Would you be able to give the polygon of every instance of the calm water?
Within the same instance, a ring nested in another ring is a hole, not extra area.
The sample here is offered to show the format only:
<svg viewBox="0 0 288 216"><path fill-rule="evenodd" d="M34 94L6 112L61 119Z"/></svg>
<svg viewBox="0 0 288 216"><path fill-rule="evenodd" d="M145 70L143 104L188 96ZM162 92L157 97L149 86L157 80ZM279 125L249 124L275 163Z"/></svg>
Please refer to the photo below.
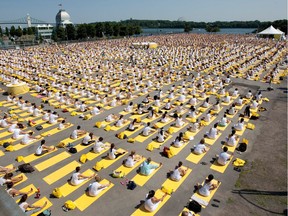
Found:
<svg viewBox="0 0 288 216"><path fill-rule="evenodd" d="M141 34L144 35L148 35L153 34L153 35L157 34L161 34L178 33L183 33L185 29L181 28L158 28L152 29L142 28L143 33ZM251 33L256 29L250 28L223 28L225 29L220 29L220 32L217 32L217 34L244 34ZM198 29L194 28L192 32L193 33L207 33L205 29Z"/></svg>

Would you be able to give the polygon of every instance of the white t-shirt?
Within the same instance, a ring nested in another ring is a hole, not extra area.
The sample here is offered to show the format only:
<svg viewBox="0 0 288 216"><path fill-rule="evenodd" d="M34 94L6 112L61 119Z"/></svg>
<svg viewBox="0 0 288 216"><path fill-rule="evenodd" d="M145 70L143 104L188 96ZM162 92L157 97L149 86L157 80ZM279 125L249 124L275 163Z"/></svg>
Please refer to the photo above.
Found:
<svg viewBox="0 0 288 216"><path fill-rule="evenodd" d="M21 138L21 129L17 128L15 128L13 132L13 137L12 135L13 139L17 139Z"/></svg>
<svg viewBox="0 0 288 216"><path fill-rule="evenodd" d="M32 140L29 138L29 134L24 134L23 139L22 137L21 143L27 145L25 144L29 144Z"/></svg>
<svg viewBox="0 0 288 216"><path fill-rule="evenodd" d="M170 180L176 181L180 181L181 177L181 175L178 169L178 168L174 170L170 177L172 179Z"/></svg>
<svg viewBox="0 0 288 216"><path fill-rule="evenodd" d="M143 133L142 131L143 136L148 136L152 129L151 127L147 126L143 129Z"/></svg>
<svg viewBox="0 0 288 216"><path fill-rule="evenodd" d="M89 186L88 194L91 196L97 196L98 194L101 190L98 189L103 185L99 184L101 183L95 182L90 185Z"/></svg>
<svg viewBox="0 0 288 216"><path fill-rule="evenodd" d="M109 159L113 160L114 159L116 158L115 154L117 151L117 150L113 148L112 150L109 150L109 154L108 155Z"/></svg>
<svg viewBox="0 0 288 216"><path fill-rule="evenodd" d="M134 166L135 165L135 161L134 161L133 157L129 156L125 162L125 166L127 167L131 167L130 168Z"/></svg>
<svg viewBox="0 0 288 216"><path fill-rule="evenodd" d="M203 152L204 154L205 148L206 148L204 144L199 143L199 144L196 145L193 152L198 155L202 154Z"/></svg>
<svg viewBox="0 0 288 216"><path fill-rule="evenodd" d="M211 128L208 134L208 137L212 139L215 139L217 136L217 129L215 128Z"/></svg>
<svg viewBox="0 0 288 216"><path fill-rule="evenodd" d="M94 144L93 149L93 150L95 153L99 153L104 149L104 145L105 146L102 142L98 141Z"/></svg>
<svg viewBox="0 0 288 216"><path fill-rule="evenodd" d="M36 151L36 155L41 155L43 150L43 147L41 145L37 147Z"/></svg>
<svg viewBox="0 0 288 216"><path fill-rule="evenodd" d="M84 144L88 144L88 143L91 139L91 138L88 134L83 138L82 143Z"/></svg>
<svg viewBox="0 0 288 216"><path fill-rule="evenodd" d="M78 137L78 130L76 129L75 131L74 129L71 135L72 140L73 139L77 139Z"/></svg>
<svg viewBox="0 0 288 216"><path fill-rule="evenodd" d="M230 155L226 152L222 152L222 154L221 152L218 158L217 161L220 165L226 165L227 162L230 157Z"/></svg>

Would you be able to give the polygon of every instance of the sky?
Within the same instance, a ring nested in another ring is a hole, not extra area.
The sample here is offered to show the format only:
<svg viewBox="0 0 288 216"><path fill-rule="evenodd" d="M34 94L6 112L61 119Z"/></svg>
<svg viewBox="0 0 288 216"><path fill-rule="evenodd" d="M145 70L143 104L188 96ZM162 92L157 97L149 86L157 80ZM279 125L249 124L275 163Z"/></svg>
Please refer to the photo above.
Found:
<svg viewBox="0 0 288 216"><path fill-rule="evenodd" d="M0 13L0 21L9 20L15 20L24 17L29 13L31 17L51 23L55 23L55 17L60 8L59 4L62 4L62 9L64 9L70 14L72 22L77 24L84 23L108 21L117 21L129 19L146 19L153 20L157 19L174 21L179 20L200 22L227 21L251 21L255 20L266 21L272 21L280 19L287 19L287 0L61 0L1 0Z"/></svg>

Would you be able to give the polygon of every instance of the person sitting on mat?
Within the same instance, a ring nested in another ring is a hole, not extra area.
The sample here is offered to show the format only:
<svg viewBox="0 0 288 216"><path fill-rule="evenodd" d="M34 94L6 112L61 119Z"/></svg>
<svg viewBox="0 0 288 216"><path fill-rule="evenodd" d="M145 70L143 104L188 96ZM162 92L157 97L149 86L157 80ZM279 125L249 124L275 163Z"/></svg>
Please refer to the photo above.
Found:
<svg viewBox="0 0 288 216"><path fill-rule="evenodd" d="M142 158L142 156L136 155L136 152L135 151L131 151L130 156L129 154L128 158L123 161L124 166L131 168L136 164L136 162L140 161Z"/></svg>
<svg viewBox="0 0 288 216"><path fill-rule="evenodd" d="M173 170L170 176L170 179L174 181L180 181L183 176L187 173L188 168L185 169L181 166L184 164L180 161L176 167L175 166L174 172Z"/></svg>
<svg viewBox="0 0 288 216"><path fill-rule="evenodd" d="M41 205L32 205L26 202L26 201L28 197L28 195L27 194L23 194L18 204L21 210L27 214L32 215L30 214L35 213L42 209L47 205L47 201L45 201L43 205L39 206ZM30 209L32 210L27 210Z"/></svg>
<svg viewBox="0 0 288 216"><path fill-rule="evenodd" d="M218 99L215 104L213 106L212 110L217 112L220 111L220 103Z"/></svg>
<svg viewBox="0 0 288 216"><path fill-rule="evenodd" d="M156 191L152 190L146 195L145 204L144 202L144 207L148 212L152 212L156 210L161 202L162 202L167 195L166 193L159 199L155 197L155 192Z"/></svg>
<svg viewBox="0 0 288 216"><path fill-rule="evenodd" d="M198 144L194 146L193 153L197 154L195 155L200 155L208 151L210 148L205 145L205 140L203 137Z"/></svg>
<svg viewBox="0 0 288 216"><path fill-rule="evenodd" d="M165 111L163 115L161 117L160 122L165 123L167 123L170 119L170 118L167 111Z"/></svg>
<svg viewBox="0 0 288 216"><path fill-rule="evenodd" d="M231 120L228 120L226 115L225 113L218 123L219 128L220 127L224 127L228 125L227 124L231 122Z"/></svg>
<svg viewBox="0 0 288 216"><path fill-rule="evenodd" d="M164 133L164 128L161 128L158 133L158 134L155 139L157 142L163 143L165 140L166 138L167 140L168 135L165 131Z"/></svg>
<svg viewBox="0 0 288 216"><path fill-rule="evenodd" d="M40 135L33 137L32 134L33 136L33 131L29 131L31 132L24 134L24 135L20 142L22 144L27 145L32 142L36 140L38 140L42 138Z"/></svg>
<svg viewBox="0 0 288 216"><path fill-rule="evenodd" d="M0 172L1 174L4 173L6 174L12 172L16 170L16 166L15 168L14 164L12 168L8 168L6 167L0 166Z"/></svg>
<svg viewBox="0 0 288 216"><path fill-rule="evenodd" d="M137 123L137 119L136 118L129 124L128 129L130 131L135 131L135 130L139 128L134 126L138 125L141 125L141 123Z"/></svg>
<svg viewBox="0 0 288 216"><path fill-rule="evenodd" d="M39 146L37 148L35 154L36 156L40 156L44 154L55 150L57 148L54 146L49 146L43 145L47 142L45 140L41 140L41 142Z"/></svg>
<svg viewBox="0 0 288 216"><path fill-rule="evenodd" d="M126 153L125 151L124 151L120 153L119 151L118 153L114 143L112 143L110 147L109 153L108 154L108 158L111 160L113 160Z"/></svg>
<svg viewBox="0 0 288 216"><path fill-rule="evenodd" d="M237 111L236 106L234 103L230 106L230 108L226 110L225 114L232 115L236 114Z"/></svg>
<svg viewBox="0 0 288 216"><path fill-rule="evenodd" d="M223 148L223 151L218 155L216 155L216 159L218 164L224 166L228 163L233 156L233 152L231 155L227 153L228 149L225 145Z"/></svg>
<svg viewBox="0 0 288 216"><path fill-rule="evenodd" d="M11 196L13 197L21 195L27 194L27 195L33 192L33 188L32 188L27 192L22 192L14 188L13 189L14 183L12 182L8 182L6 183L7 187L6 192Z"/></svg>
<svg viewBox="0 0 288 216"><path fill-rule="evenodd" d="M146 128L145 126L142 132L142 136L145 136L146 137L155 132L155 129L151 128L150 123L149 121L146 126Z"/></svg>
<svg viewBox="0 0 288 216"><path fill-rule="evenodd" d="M77 138L82 136L86 134L87 132L83 130L81 130L81 126L79 124L75 130L74 129L71 135L70 136L71 139L77 139Z"/></svg>
<svg viewBox="0 0 288 216"><path fill-rule="evenodd" d="M150 164L151 162L151 158L149 158L151 157L147 158L147 160L142 163L140 167L139 173L145 176L147 176L151 174L154 170L160 168L158 167L162 166L162 163L161 163L158 165L154 164Z"/></svg>
<svg viewBox="0 0 288 216"><path fill-rule="evenodd" d="M213 127L207 132L206 133L204 137L206 136L210 139L216 139L216 138L219 133L218 128L217 130L218 123L215 123Z"/></svg>
<svg viewBox="0 0 288 216"><path fill-rule="evenodd" d="M96 106L92 107L92 108L90 112L91 115L94 116L95 116L101 113L102 111L100 106Z"/></svg>
<svg viewBox="0 0 288 216"><path fill-rule="evenodd" d="M87 195L90 196L94 197L98 195L100 192L104 190L111 185L111 182L110 182L107 184L100 184L99 182L102 180L101 177L97 176L95 176L95 182L91 183L86 190L87 191Z"/></svg>
<svg viewBox="0 0 288 216"><path fill-rule="evenodd" d="M80 173L80 169L82 169L78 166L77 166L74 173L72 175L69 182L71 185L76 186L87 180L96 176L96 174L93 174L89 176L84 175Z"/></svg>
<svg viewBox="0 0 288 216"><path fill-rule="evenodd" d="M241 131L244 130L245 125L244 118L242 118L237 122L238 123L234 125L234 129L237 131Z"/></svg>
<svg viewBox="0 0 288 216"><path fill-rule="evenodd" d="M207 178L205 180L203 185L202 185L198 183L196 184L195 189L197 190L199 194L205 197L206 197L210 196L211 192L211 190L215 190L219 185L220 183L218 180L217 184L213 183L212 182L213 178L214 180L214 176L211 174L209 174Z"/></svg>
<svg viewBox="0 0 288 216"><path fill-rule="evenodd" d="M222 102L225 103L230 103L231 99L230 95L228 94L230 93L226 93L226 94L223 99Z"/></svg>
<svg viewBox="0 0 288 216"><path fill-rule="evenodd" d="M96 138L92 132L91 132L85 136L82 141L82 145L87 145L92 144L95 140Z"/></svg>
<svg viewBox="0 0 288 216"><path fill-rule="evenodd" d="M105 119L106 122L112 122L118 119L118 116L112 113L113 114L109 114Z"/></svg>
<svg viewBox="0 0 288 216"><path fill-rule="evenodd" d="M8 183L9 182L13 182L15 184L23 180L23 176L22 175L20 176L13 177L13 173L6 173L4 176L0 177L0 186L4 186L3 185Z"/></svg>
<svg viewBox="0 0 288 216"><path fill-rule="evenodd" d="M124 111L129 113L133 111L134 106L133 102L130 102L128 106L125 108L124 107Z"/></svg>
<svg viewBox="0 0 288 216"><path fill-rule="evenodd" d="M70 124L72 123L66 123L66 120L65 119L63 120L59 123L58 128L60 130L62 130L72 125Z"/></svg>
<svg viewBox="0 0 288 216"><path fill-rule="evenodd" d="M244 114L243 113L244 117L245 119L245 117L250 118L251 114L250 109L251 108L250 105L248 105L245 107Z"/></svg>
<svg viewBox="0 0 288 216"><path fill-rule="evenodd" d="M195 119L197 120L193 123L191 123L187 129L187 131L194 132L194 133L200 130L202 126L200 125L199 120L200 119Z"/></svg>
<svg viewBox="0 0 288 216"><path fill-rule="evenodd" d="M95 153L99 153L105 149L109 147L105 145L102 141L103 141L103 137L99 137L95 144L93 146L92 151Z"/></svg>
<svg viewBox="0 0 288 216"><path fill-rule="evenodd" d="M120 115L118 120L116 121L114 125L117 127L121 127L122 125L127 123L128 121L129 123L129 120L122 118L125 116L121 115Z"/></svg>
<svg viewBox="0 0 288 216"><path fill-rule="evenodd" d="M239 138L236 134L236 131L234 130L232 130L232 132L227 138L226 136L226 140L225 144L229 146L233 147L238 143L236 142L240 139Z"/></svg>

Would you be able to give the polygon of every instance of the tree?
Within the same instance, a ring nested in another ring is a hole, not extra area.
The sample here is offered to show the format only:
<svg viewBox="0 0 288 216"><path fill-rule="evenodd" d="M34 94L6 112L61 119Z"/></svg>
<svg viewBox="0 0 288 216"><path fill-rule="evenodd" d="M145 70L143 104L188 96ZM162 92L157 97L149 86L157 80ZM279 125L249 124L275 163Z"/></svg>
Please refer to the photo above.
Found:
<svg viewBox="0 0 288 216"><path fill-rule="evenodd" d="M56 30L56 34L58 39L63 40L68 39L66 37L66 33L64 28L62 27L58 27Z"/></svg>
<svg viewBox="0 0 288 216"><path fill-rule="evenodd" d="M27 28L24 28L23 31L23 35L27 35Z"/></svg>
<svg viewBox="0 0 288 216"><path fill-rule="evenodd" d="M28 27L27 32L28 35L33 35L34 33L32 28L30 27Z"/></svg>
<svg viewBox="0 0 288 216"><path fill-rule="evenodd" d="M191 30L192 32L192 29L190 23L186 22L185 23L184 28L184 32L189 33Z"/></svg>
<svg viewBox="0 0 288 216"><path fill-rule="evenodd" d="M97 22L95 26L96 32L96 36L99 37L103 37L103 34L105 30L104 28L104 24L100 22L98 24Z"/></svg>
<svg viewBox="0 0 288 216"><path fill-rule="evenodd" d="M74 26L75 25L69 24L67 26L66 24L67 39L68 40L75 40L76 38L76 30Z"/></svg>
<svg viewBox="0 0 288 216"><path fill-rule="evenodd" d="M121 36L125 36L128 35L127 26L125 25L120 25L119 35Z"/></svg>
<svg viewBox="0 0 288 216"><path fill-rule="evenodd" d="M8 36L9 38L10 33L9 35L9 30L7 26L5 29L5 33L7 37Z"/></svg>
<svg viewBox="0 0 288 216"><path fill-rule="evenodd" d="M13 38L15 36L16 32L15 26L13 24L10 29L10 34Z"/></svg>
<svg viewBox="0 0 288 216"><path fill-rule="evenodd" d="M119 36L120 28L120 24L118 23L114 23L113 26L113 36L117 36L115 37Z"/></svg>
<svg viewBox="0 0 288 216"><path fill-rule="evenodd" d="M79 26L78 24L77 31L77 38L80 39L85 39L87 38L87 34L86 25L84 24L80 24Z"/></svg>
<svg viewBox="0 0 288 216"><path fill-rule="evenodd" d="M15 35L18 37L21 37L23 34L22 28L19 26L18 27L15 31Z"/></svg>
<svg viewBox="0 0 288 216"><path fill-rule="evenodd" d="M2 38L3 34L2 27L0 25L0 35Z"/></svg>
<svg viewBox="0 0 288 216"><path fill-rule="evenodd" d="M113 25L109 22L105 22L104 26L105 30L105 34L109 36L112 36L113 34Z"/></svg>
<svg viewBox="0 0 288 216"><path fill-rule="evenodd" d="M208 32L219 32L220 30L218 26L209 24L205 26L207 27L204 29Z"/></svg>
<svg viewBox="0 0 288 216"><path fill-rule="evenodd" d="M94 38L96 36L96 32L95 25L91 24L87 24L86 27L87 36L91 38Z"/></svg>
<svg viewBox="0 0 288 216"><path fill-rule="evenodd" d="M56 30L56 28L53 28L53 29L51 37L53 41L57 42L58 40Z"/></svg>

